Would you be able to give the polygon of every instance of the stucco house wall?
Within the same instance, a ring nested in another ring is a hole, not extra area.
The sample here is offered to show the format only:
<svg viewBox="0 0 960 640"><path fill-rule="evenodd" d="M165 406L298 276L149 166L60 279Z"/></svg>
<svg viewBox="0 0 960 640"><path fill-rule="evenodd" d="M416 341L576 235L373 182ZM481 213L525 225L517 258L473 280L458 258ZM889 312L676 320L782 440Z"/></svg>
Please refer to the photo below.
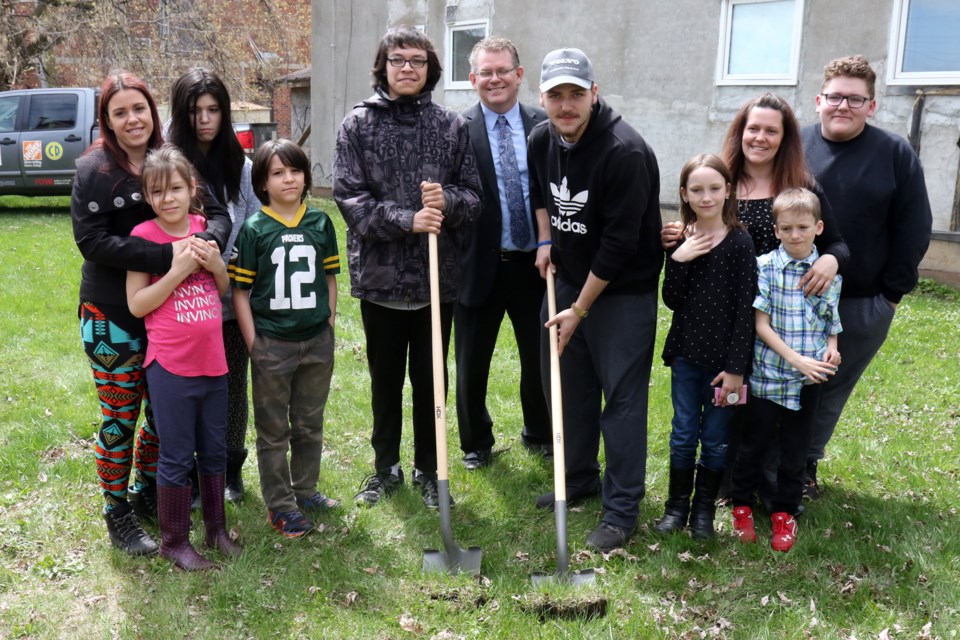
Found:
<svg viewBox="0 0 960 640"><path fill-rule="evenodd" d="M536 102L540 62L547 51L563 46L578 46L592 58L601 94L645 137L657 154L661 170L661 199L666 218L677 204L677 176L685 160L699 152L717 152L731 119L744 99L771 90L791 102L802 125L817 121L814 100L821 87L823 65L834 57L858 53L868 57L878 74L878 110L871 123L908 138L913 120L920 115L920 151L934 215L935 240L922 267L960 272L960 235L953 221L960 160L960 87L917 87L887 84L892 20L899 0L808 0L804 1L797 82L783 85L719 85L716 79L721 27L721 0L610 0L593 4L566 0L514 2L490 0L386 0L382 2L350 2L343 0L313 0L313 77L312 90L315 157L322 167L315 177L317 184L330 185L335 130L351 106L371 93L369 71L379 38L390 25L407 24L423 27L446 61L448 24L484 20L491 34L506 36L517 44L526 73L521 91L521 101ZM476 102L472 89L451 87L446 72L433 98L456 110ZM918 88L924 92L923 106L914 114Z"/></svg>

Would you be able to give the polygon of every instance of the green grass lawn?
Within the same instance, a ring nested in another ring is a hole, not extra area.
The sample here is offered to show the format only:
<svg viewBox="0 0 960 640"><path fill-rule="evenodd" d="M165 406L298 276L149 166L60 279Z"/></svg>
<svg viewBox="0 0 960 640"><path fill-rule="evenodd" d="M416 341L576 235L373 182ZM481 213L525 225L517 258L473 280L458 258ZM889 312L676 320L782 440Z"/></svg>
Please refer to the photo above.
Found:
<svg viewBox="0 0 960 640"><path fill-rule="evenodd" d="M70 203L70 196L0 196L0 212L23 211L36 212L39 210L65 210L69 209Z"/></svg>
<svg viewBox="0 0 960 640"><path fill-rule="evenodd" d="M539 593L531 586L530 573L555 568L554 517L533 508L534 496L552 487L552 468L519 446L518 364L507 322L494 363L489 404L501 453L490 469L469 473L461 467L452 391L448 406L454 534L461 546L479 545L483 552L482 579L421 573L422 548L441 545L437 513L427 511L410 486L376 508L360 511L350 500L371 468L369 388L361 323L346 273L341 276L336 368L328 407L321 491L345 500L342 511L319 519L320 530L302 540L284 540L267 526L253 459L244 467L249 497L241 507L228 506L228 523L243 537L244 553L214 574L177 573L164 559L133 559L112 550L102 521L92 446L100 412L80 340L76 313L80 258L72 239L68 213L14 213L0 208L0 373L0 638L839 638L955 638L960 624L960 469L958 431L960 412L960 295L927 282L900 305L890 337L853 396L819 473L826 495L801 518L799 542L788 555L769 549L769 523L757 518L762 544L741 547L731 536L729 509L719 510L720 536L706 545L682 535L661 538L651 530L666 494L670 417L668 370L656 359L651 387L647 496L641 505L640 530L625 552L606 557L584 551L584 539L600 519L598 500L570 513L569 532L573 565L598 569L596 586L584 593L557 587ZM536 607L543 603L575 604L577 599L606 599L605 617L540 620ZM346 246L342 221L329 201L321 201L337 225L341 247ZM408 436L402 458L409 481L412 454ZM658 322L661 343L670 319L663 307Z"/></svg>

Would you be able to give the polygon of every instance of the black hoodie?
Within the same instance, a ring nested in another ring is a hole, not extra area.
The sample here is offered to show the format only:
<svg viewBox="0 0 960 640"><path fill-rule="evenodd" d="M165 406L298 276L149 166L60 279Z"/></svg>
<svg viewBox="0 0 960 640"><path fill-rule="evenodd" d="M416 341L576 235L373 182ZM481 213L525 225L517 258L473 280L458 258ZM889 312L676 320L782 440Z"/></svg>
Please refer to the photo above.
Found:
<svg viewBox="0 0 960 640"><path fill-rule="evenodd" d="M589 273L609 282L603 294L657 292L664 254L660 241L661 217L659 207L659 170L654 153L638 133L599 97L582 137L571 147L564 146L549 121L541 122L531 133L528 145L531 205L534 210L546 208L550 218L552 246L551 257L561 278L579 288L583 286Z"/></svg>

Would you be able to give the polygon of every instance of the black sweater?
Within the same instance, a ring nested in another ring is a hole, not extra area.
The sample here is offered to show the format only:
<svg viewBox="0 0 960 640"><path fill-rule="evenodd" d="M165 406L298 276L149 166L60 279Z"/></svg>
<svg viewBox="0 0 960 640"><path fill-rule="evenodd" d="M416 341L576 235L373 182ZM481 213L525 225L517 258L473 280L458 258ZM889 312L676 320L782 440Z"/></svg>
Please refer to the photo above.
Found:
<svg viewBox="0 0 960 640"><path fill-rule="evenodd" d="M545 208L551 220L551 258L561 278L578 288L583 286L590 272L600 279L610 281L603 294L656 292L663 261L663 252L659 238L661 219L659 208L659 170L654 153L638 133L599 98L582 137L571 147L564 147L548 120L533 129L528 142L528 158L531 206L534 211Z"/></svg>
<svg viewBox="0 0 960 640"><path fill-rule="evenodd" d="M823 138L820 123L801 130L808 165L829 199L843 236L850 248L850 259L845 270L841 298L868 297L880 294L895 304L916 285L918 278L917 268L928 247L931 233L932 216L923 174L918 157L902 137L869 125L856 138L843 142L832 142Z"/></svg>
<svg viewBox="0 0 960 640"><path fill-rule="evenodd" d="M85 301L126 307L126 271L130 270L161 275L169 270L172 258L172 245L155 243L139 238L130 237L130 231L138 224L156 216L143 199L140 180L118 167L111 155L100 147L94 147L76 161L77 170L71 197L71 214L75 240L84 260L81 273L80 298ZM228 211L213 197L206 193L204 210L207 217L207 232L198 236L216 241L222 250L229 235L231 222Z"/></svg>
<svg viewBox="0 0 960 640"><path fill-rule="evenodd" d="M674 313L662 356L665 364L671 366L673 358L679 356L715 374L725 371L737 375L743 375L752 356L754 319L753 305L757 278L757 266L753 242L746 230L735 228L710 252L691 261L680 263L668 257L662 293L663 301Z"/></svg>

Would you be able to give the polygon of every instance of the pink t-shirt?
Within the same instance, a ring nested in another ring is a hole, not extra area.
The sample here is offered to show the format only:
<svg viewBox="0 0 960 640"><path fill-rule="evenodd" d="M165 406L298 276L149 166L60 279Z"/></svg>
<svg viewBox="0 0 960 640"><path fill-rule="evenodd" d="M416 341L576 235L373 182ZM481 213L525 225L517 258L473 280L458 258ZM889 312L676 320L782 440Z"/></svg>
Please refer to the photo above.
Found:
<svg viewBox="0 0 960 640"><path fill-rule="evenodd" d="M225 375L227 370L222 332L221 303L214 275L202 268L185 278L163 304L145 317L148 341L144 367L156 360L170 373L188 377ZM162 244L170 243L182 239L168 234L153 219L138 225L131 231L131 235ZM206 220L200 215L191 214L189 234L192 235L206 230ZM151 284L160 279L163 275L151 274Z"/></svg>

